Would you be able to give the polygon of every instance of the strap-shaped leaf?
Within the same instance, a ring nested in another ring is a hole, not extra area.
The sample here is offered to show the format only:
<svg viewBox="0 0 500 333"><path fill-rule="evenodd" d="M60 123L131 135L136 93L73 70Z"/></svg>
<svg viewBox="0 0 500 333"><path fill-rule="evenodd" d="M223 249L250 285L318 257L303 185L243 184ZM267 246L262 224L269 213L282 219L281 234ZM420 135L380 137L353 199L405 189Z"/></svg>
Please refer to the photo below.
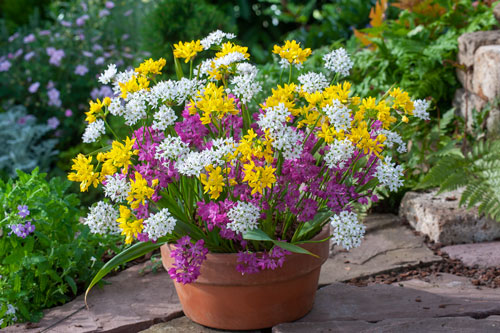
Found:
<svg viewBox="0 0 500 333"><path fill-rule="evenodd" d="M260 229L255 229L247 232L242 237L247 240L264 241L271 241L275 245L291 252L297 253L308 254L313 256L318 258L318 256L303 248L295 244L289 243L282 241L278 241L273 239L263 231Z"/></svg>

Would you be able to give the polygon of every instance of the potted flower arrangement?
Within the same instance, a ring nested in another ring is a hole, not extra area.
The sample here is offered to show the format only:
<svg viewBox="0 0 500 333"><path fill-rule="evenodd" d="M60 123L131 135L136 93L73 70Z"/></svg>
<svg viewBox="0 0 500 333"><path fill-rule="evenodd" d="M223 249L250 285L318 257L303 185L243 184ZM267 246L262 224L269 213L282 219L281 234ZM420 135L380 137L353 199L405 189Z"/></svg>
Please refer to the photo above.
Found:
<svg viewBox="0 0 500 333"><path fill-rule="evenodd" d="M262 91L257 68L249 62L247 48L230 42L235 36L217 30L202 40L175 44L174 55L177 80L162 79L163 59L145 61L138 67L118 74L113 64L98 78L102 84L112 84L116 97L90 102L90 110L86 113L88 125L83 137L84 142L94 142L108 131L116 139L93 154L76 156L68 179L80 182L81 191L101 185L106 198L92 207L85 221L93 232L123 234L127 243L137 242L108 262L94 278L86 293L108 272L119 265L161 247L163 264L174 281L185 314L198 323L221 329L255 329L297 319L306 314L312 307L321 265L328 257L329 239L348 249L359 245L365 230L356 213L358 206L377 200L374 190L382 185L394 190L401 186L402 168L391 161L390 153L393 146L405 144L393 129L413 115L423 115L427 104L423 101L413 101L401 89L392 89L379 98L350 96L350 83L337 81L349 73L352 63L344 48L325 54L323 72L297 73L312 51L292 40L273 49L283 67L281 79L266 98L255 100ZM108 124L111 116L121 118L125 128L131 128L127 137L119 138ZM211 53L205 61L194 62L200 52ZM182 74L190 63L187 78Z"/></svg>

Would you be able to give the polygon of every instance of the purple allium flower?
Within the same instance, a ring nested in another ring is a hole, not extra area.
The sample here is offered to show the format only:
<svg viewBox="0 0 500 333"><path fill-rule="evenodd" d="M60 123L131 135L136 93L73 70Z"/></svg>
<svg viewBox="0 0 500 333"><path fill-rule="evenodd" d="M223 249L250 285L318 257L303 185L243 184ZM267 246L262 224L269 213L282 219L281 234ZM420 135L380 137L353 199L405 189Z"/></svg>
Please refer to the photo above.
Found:
<svg viewBox="0 0 500 333"><path fill-rule="evenodd" d="M110 9L114 8L115 4L111 1L106 1L105 3L105 7L108 9Z"/></svg>
<svg viewBox="0 0 500 333"><path fill-rule="evenodd" d="M88 68L84 65L77 65L75 69L74 73L78 75L83 76L89 71Z"/></svg>
<svg viewBox="0 0 500 333"><path fill-rule="evenodd" d="M77 26L83 26L85 23L87 19L88 21L89 17L86 13L85 15L80 16L82 17L77 18L75 22Z"/></svg>
<svg viewBox="0 0 500 333"><path fill-rule="evenodd" d="M32 33L23 38L23 41L25 44L33 42L36 40L35 35Z"/></svg>
<svg viewBox="0 0 500 333"><path fill-rule="evenodd" d="M61 107L62 101L61 103L60 96L60 92L55 88L50 88L47 93L49 98L48 105L50 106Z"/></svg>
<svg viewBox="0 0 500 333"><path fill-rule="evenodd" d="M46 36L51 34L50 30L40 30L39 33L40 36Z"/></svg>
<svg viewBox="0 0 500 333"><path fill-rule="evenodd" d="M32 52L27 52L29 53L25 54L24 59L26 61L28 61L36 55L34 51L30 51Z"/></svg>
<svg viewBox="0 0 500 333"><path fill-rule="evenodd" d="M62 26L63 25L65 27L71 27L72 25L72 23L67 21L64 21L64 20L60 22Z"/></svg>
<svg viewBox="0 0 500 333"><path fill-rule="evenodd" d="M110 15L110 11L106 9L102 9L99 13L99 16L100 18Z"/></svg>
<svg viewBox="0 0 500 333"><path fill-rule="evenodd" d="M97 59L96 57L95 63L96 65L100 65L104 64L105 60L105 58L103 57L98 57Z"/></svg>
<svg viewBox="0 0 500 333"><path fill-rule="evenodd" d="M48 119L47 124L51 129L55 129L59 126L60 122L58 118L56 117L52 117Z"/></svg>
<svg viewBox="0 0 500 333"><path fill-rule="evenodd" d="M65 112L65 116L67 117L71 117L73 114L72 110L71 109L67 109Z"/></svg>
<svg viewBox="0 0 500 333"><path fill-rule="evenodd" d="M236 270L244 274L252 274L267 269L275 269L282 266L285 260L285 256L292 253L279 247L275 246L274 248L269 251L264 251L260 257L255 253L245 252L239 252L238 254Z"/></svg>
<svg viewBox="0 0 500 333"><path fill-rule="evenodd" d="M34 82L36 83L31 84L28 89L29 92L33 94L37 92L40 86L40 83L38 82Z"/></svg>
<svg viewBox="0 0 500 333"><path fill-rule="evenodd" d="M18 208L18 215L23 218L24 218L30 214L30 212L27 205L18 205L17 210Z"/></svg>
<svg viewBox="0 0 500 333"><path fill-rule="evenodd" d="M184 236L178 240L174 250L171 253L171 257L175 259L175 263L173 265L168 271L170 277L180 283L186 284L195 281L200 274L200 268L208 253L208 249L204 248L204 239L199 240L193 245L189 236Z"/></svg>
<svg viewBox="0 0 500 333"><path fill-rule="evenodd" d="M5 61L0 62L0 72L4 72L9 70L11 66L11 63L7 60L3 60Z"/></svg>

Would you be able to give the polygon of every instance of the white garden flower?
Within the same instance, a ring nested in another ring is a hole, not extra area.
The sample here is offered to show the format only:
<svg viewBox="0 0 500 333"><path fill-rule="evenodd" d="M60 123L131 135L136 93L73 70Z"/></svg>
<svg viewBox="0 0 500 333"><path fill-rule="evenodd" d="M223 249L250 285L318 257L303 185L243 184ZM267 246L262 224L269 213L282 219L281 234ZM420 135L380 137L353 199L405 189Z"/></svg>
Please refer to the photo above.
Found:
<svg viewBox="0 0 500 333"><path fill-rule="evenodd" d="M256 74L244 74L235 76L231 79L231 84L235 85L231 89L227 89L227 93L232 93L240 99L243 104L246 104L250 102L254 96L262 90L262 86L260 82L256 81Z"/></svg>
<svg viewBox="0 0 500 333"><path fill-rule="evenodd" d="M86 218L82 222L88 226L89 226L91 232L97 234L108 234L106 233L115 234L120 233L119 223L115 220L120 216L118 210L114 208L111 204L106 203L100 200L96 205L90 208L90 211Z"/></svg>
<svg viewBox="0 0 500 333"><path fill-rule="evenodd" d="M127 197L130 190L130 184L127 180L125 176L120 174L115 174L113 175L107 175L105 180L104 191L105 196L109 198L115 202L119 202L124 201Z"/></svg>
<svg viewBox="0 0 500 333"><path fill-rule="evenodd" d="M381 134L385 135L387 139L384 143L384 145L388 148L392 149L396 143L397 147L398 146L397 150L399 153L403 153L407 151L406 145L405 144L401 137L398 133L383 129L377 132Z"/></svg>
<svg viewBox="0 0 500 333"><path fill-rule="evenodd" d="M200 41L201 45L203 46L204 50L208 50L212 45L220 45L225 37L227 39L232 39L236 37L237 36L231 33L226 33L220 30L215 30L217 31L212 32L206 37Z"/></svg>
<svg viewBox="0 0 500 333"><path fill-rule="evenodd" d="M147 96L148 102L152 107L156 108L160 104L169 102L174 103L177 105L181 105L198 91L202 86L202 82L196 79L189 80L188 78L183 78L179 81L169 80L160 82L153 87L151 89Z"/></svg>
<svg viewBox="0 0 500 333"><path fill-rule="evenodd" d="M187 176L194 176L198 177L207 165L216 164L216 157L212 149L208 149L200 152L190 152L182 156L178 160L175 165L176 170L181 174Z"/></svg>
<svg viewBox="0 0 500 333"><path fill-rule="evenodd" d="M247 75L252 74L256 76L258 74L258 70L257 67L249 63L245 62L243 63L238 63L236 67L236 72L240 75Z"/></svg>
<svg viewBox="0 0 500 333"><path fill-rule="evenodd" d="M193 69L193 73L195 77L209 76L209 74L208 72L212 70L212 69L211 65L214 60L215 59L205 59L197 66ZM214 80L215 80L215 78L211 79Z"/></svg>
<svg viewBox="0 0 500 333"><path fill-rule="evenodd" d="M302 142L304 138L295 128L286 126L282 126L279 130L271 132L270 136L273 140L271 144L274 149L282 152L285 159L297 159L301 156L303 149Z"/></svg>
<svg viewBox="0 0 500 333"><path fill-rule="evenodd" d="M347 139L341 140L335 139L333 143L329 145L330 149L325 155L325 159L326 165L330 168L344 168L345 164L354 154L355 148L351 142Z"/></svg>
<svg viewBox="0 0 500 333"><path fill-rule="evenodd" d="M106 130L104 121L101 119L97 119L97 120L89 124L88 124L82 137L83 142L86 143L90 143L94 142L101 137L101 135L105 134Z"/></svg>
<svg viewBox="0 0 500 333"><path fill-rule="evenodd" d="M241 62L246 60L246 58L244 54L240 52L231 52L220 58L217 58L213 60L214 66L216 68L218 68L222 66L226 66L227 67L234 63Z"/></svg>
<svg viewBox="0 0 500 333"><path fill-rule="evenodd" d="M388 187L391 191L395 191L404 184L402 179L403 175L403 169L401 165L397 165L391 161L391 157L387 157L383 160L379 160L375 174L381 184Z"/></svg>
<svg viewBox="0 0 500 333"><path fill-rule="evenodd" d="M158 130L164 131L166 129L170 126L174 124L177 118L175 111L171 108L164 105L162 105L159 109L154 115L154 120L152 126L153 129Z"/></svg>
<svg viewBox="0 0 500 333"><path fill-rule="evenodd" d="M429 114L427 111L430 105L430 101L429 101L421 99L414 101L414 109L413 113L415 117L425 120L430 120Z"/></svg>
<svg viewBox="0 0 500 333"><path fill-rule="evenodd" d="M333 99L331 104L326 105L323 110L329 119L331 125L333 125L336 131L347 130L351 128L351 123L352 121L350 111L347 107L338 100L337 99Z"/></svg>
<svg viewBox="0 0 500 333"><path fill-rule="evenodd" d="M238 143L232 138L219 138L212 141L212 147L210 150L212 151L211 155L213 156L213 164L223 166L226 164L227 156L235 153Z"/></svg>
<svg viewBox="0 0 500 333"><path fill-rule="evenodd" d="M238 201L236 205L228 211L227 216L231 222L227 224L228 228L238 233L244 233L251 230L258 228L258 221L260 217L260 209L253 204L244 202Z"/></svg>
<svg viewBox="0 0 500 333"><path fill-rule="evenodd" d="M176 219L172 216L167 208L163 208L157 213L151 216L143 222L145 226L143 232L146 233L151 240L155 241L159 238L165 236L173 231L176 224Z"/></svg>
<svg viewBox="0 0 500 333"><path fill-rule="evenodd" d="M348 250L352 248L357 247L361 244L361 241L364 236L366 228L363 224L359 222L356 214L352 212L347 211L343 211L338 214L336 214L330 218L330 222L333 228L332 237L334 244L339 245Z"/></svg>
<svg viewBox="0 0 500 333"><path fill-rule="evenodd" d="M286 123L287 119L291 114L287 108L284 103L280 103L278 106L267 108L265 113L259 115L259 120L256 122L263 131L269 130L272 132L276 132L283 128L284 124Z"/></svg>
<svg viewBox="0 0 500 333"><path fill-rule="evenodd" d="M123 84L129 81L135 74L134 70L130 70L126 71L117 73L113 82L113 91L115 95L117 95L121 94L121 91L119 83Z"/></svg>
<svg viewBox="0 0 500 333"><path fill-rule="evenodd" d="M104 84L108 84L115 76L117 72L117 69L115 64L109 64L107 69L100 75L98 79L100 83Z"/></svg>
<svg viewBox="0 0 500 333"><path fill-rule="evenodd" d="M353 63L348 54L344 48L340 48L333 51L323 56L323 60L325 61L325 68L335 73L339 73L341 77L350 75L348 74L353 65Z"/></svg>
<svg viewBox="0 0 500 333"><path fill-rule="evenodd" d="M146 94L142 91L132 93L128 93L128 101L125 107L125 111L122 116L126 119L125 124L129 126L132 126L142 119L146 118L147 114L146 112L147 108L146 101Z"/></svg>
<svg viewBox="0 0 500 333"><path fill-rule="evenodd" d="M284 69L288 69L290 65L290 62L285 58L280 58L279 63L281 68ZM302 63L298 63L298 64L294 62L293 64L296 69L301 70L303 66L303 64Z"/></svg>
<svg viewBox="0 0 500 333"><path fill-rule="evenodd" d="M121 98L117 97L118 98L111 98L111 102L108 108L109 111L112 115L117 116L123 116L125 112L125 109L122 103L122 102Z"/></svg>
<svg viewBox="0 0 500 333"><path fill-rule="evenodd" d="M327 87L328 87L329 83L327 79L324 74L312 72L308 72L308 73L300 75L298 78L300 84L297 88L298 92L301 90L308 93L313 93L317 91L321 91Z"/></svg>
<svg viewBox="0 0 500 333"><path fill-rule="evenodd" d="M163 141L159 145L156 151L155 158L159 160L161 159L170 160L177 160L182 156L190 152L189 145L182 141L180 137L175 136L167 135Z"/></svg>

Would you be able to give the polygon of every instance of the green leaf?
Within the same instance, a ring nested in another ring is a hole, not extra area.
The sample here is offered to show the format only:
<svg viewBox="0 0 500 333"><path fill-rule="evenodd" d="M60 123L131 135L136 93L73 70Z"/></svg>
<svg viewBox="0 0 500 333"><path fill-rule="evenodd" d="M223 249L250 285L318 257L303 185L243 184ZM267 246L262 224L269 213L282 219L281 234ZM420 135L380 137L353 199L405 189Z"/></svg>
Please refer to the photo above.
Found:
<svg viewBox="0 0 500 333"><path fill-rule="evenodd" d="M97 273L92 280L85 293L85 304L86 302L87 296L92 287L96 284L105 276L111 271L117 267L128 262L148 253L155 250L166 242L161 240L160 238L156 243L148 242L142 242L135 244L128 248L123 251L114 257L103 266Z"/></svg>
<svg viewBox="0 0 500 333"><path fill-rule="evenodd" d="M305 254L311 255L317 258L319 258L320 257L315 254L314 254L307 250L299 246L294 244L281 241L272 240L275 245L280 247L291 252Z"/></svg>
<svg viewBox="0 0 500 333"><path fill-rule="evenodd" d="M64 278L65 280L69 285L70 286L73 293L75 296L77 293L77 286L74 280L71 276L67 275Z"/></svg>
<svg viewBox="0 0 500 333"><path fill-rule="evenodd" d="M247 231L247 232L243 234L243 238L247 240L264 241L275 241L267 235L263 230L259 229L255 229L253 230Z"/></svg>
<svg viewBox="0 0 500 333"><path fill-rule="evenodd" d="M175 69L178 80L182 79L184 76L181 64L179 61L179 59L174 56L173 58L174 58Z"/></svg>

